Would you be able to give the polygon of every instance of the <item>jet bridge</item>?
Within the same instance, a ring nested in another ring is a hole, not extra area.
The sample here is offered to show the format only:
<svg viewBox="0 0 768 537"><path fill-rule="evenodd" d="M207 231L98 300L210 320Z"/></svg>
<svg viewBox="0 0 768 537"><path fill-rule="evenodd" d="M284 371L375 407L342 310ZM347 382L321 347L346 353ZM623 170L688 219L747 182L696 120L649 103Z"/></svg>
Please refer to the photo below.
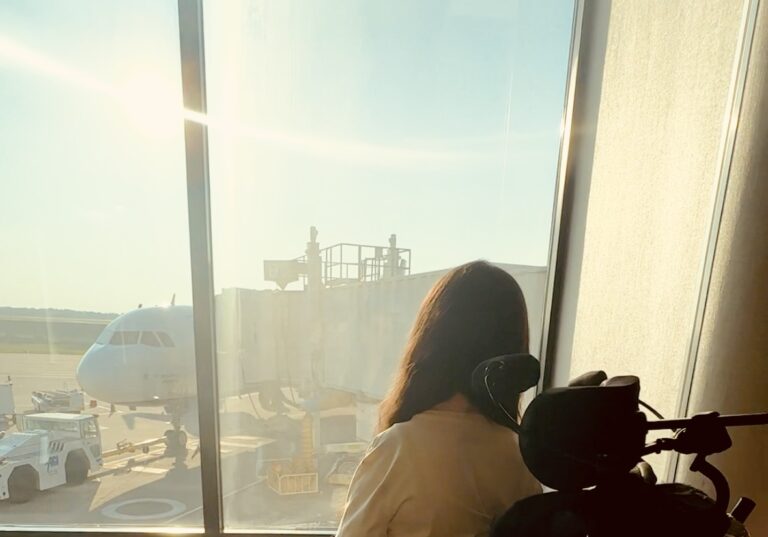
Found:
<svg viewBox="0 0 768 537"><path fill-rule="evenodd" d="M450 269L411 274L410 250L398 248L393 234L387 247L343 243L320 250L316 232L313 228L305 256L290 261L292 268L285 272L285 262L265 262L265 274L281 277L281 287L286 287L286 279L303 284L303 290L272 290L226 289L216 299L217 336L219 375L225 393L230 386L233 394L244 386L262 386L270 383L312 392L319 388L337 390L356 395L360 400L377 401L386 393L421 302L434 283ZM546 267L495 264L514 276L522 288L528 307L532 353L537 355L543 317L546 282ZM283 264L281 270L269 270L269 264Z"/></svg>

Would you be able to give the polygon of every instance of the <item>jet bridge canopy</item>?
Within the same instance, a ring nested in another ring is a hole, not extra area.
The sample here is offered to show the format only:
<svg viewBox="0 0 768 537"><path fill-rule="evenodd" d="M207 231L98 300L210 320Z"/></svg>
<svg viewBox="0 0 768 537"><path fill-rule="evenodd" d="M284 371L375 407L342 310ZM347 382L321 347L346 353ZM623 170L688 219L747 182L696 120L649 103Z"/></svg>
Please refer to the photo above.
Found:
<svg viewBox="0 0 768 537"><path fill-rule="evenodd" d="M383 398L388 388L421 303L429 290L449 269L438 271L322 287L315 293L308 291L260 291L244 289L226 289L216 299L217 336L219 376L224 387L234 387L241 382L254 385L270 382L299 387L310 385L341 390L375 400ZM528 306L531 352L537 355L543 316L546 275L546 268L498 264L514 276L522 288Z"/></svg>

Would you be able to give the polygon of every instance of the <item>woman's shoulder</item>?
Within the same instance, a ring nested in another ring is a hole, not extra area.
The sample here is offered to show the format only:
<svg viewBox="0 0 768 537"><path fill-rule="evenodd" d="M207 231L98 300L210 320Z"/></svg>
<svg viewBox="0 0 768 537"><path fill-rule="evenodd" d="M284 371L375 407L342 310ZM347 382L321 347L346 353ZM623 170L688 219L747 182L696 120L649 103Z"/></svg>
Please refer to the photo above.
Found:
<svg viewBox="0 0 768 537"><path fill-rule="evenodd" d="M384 456L391 459L412 458L415 448L420 445L424 445L425 441L424 435L433 435L415 419L394 424L385 430L377 434L370 442L365 455Z"/></svg>
<svg viewBox="0 0 768 537"><path fill-rule="evenodd" d="M408 426L408 422L394 424L385 430L377 434L371 441L368 448L368 451L378 450L382 451L398 449L408 442L409 433L411 428Z"/></svg>
<svg viewBox="0 0 768 537"><path fill-rule="evenodd" d="M406 428L399 426L402 424L395 424L377 435L370 441L362 459L358 472L362 470L375 473L391 475L403 473L402 469L409 468L412 462L414 451Z"/></svg>
<svg viewBox="0 0 768 537"><path fill-rule="evenodd" d="M451 443L460 438L472 437L480 441L497 442L507 445L517 443L516 435L510 430L492 421L480 413L464 413L430 410L415 415L408 421L397 423L377 435L370 444L370 449L378 448L384 450L399 449L404 447L417 445L421 446L444 442Z"/></svg>

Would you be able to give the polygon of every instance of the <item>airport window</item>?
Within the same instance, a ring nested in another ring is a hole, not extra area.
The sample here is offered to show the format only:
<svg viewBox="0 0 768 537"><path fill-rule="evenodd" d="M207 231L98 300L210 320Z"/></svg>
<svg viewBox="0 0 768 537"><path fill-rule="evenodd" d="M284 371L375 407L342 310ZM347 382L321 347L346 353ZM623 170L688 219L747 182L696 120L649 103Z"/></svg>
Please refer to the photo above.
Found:
<svg viewBox="0 0 768 537"><path fill-rule="evenodd" d="M143 331L141 334L141 338L140 340L141 344L156 347L162 346L155 332Z"/></svg>
<svg viewBox="0 0 768 537"><path fill-rule="evenodd" d="M192 325L189 232L187 208L178 11L177 0L95 1L7 0L0 3L0 154L2 181L0 241L4 254L0 271L0 440L0 530L84 532L168 526L198 529L203 523L198 429ZM179 356L163 360L151 360L151 348L139 344L161 345L153 331L173 329ZM27 434L20 433L24 420L13 420L13 415L27 415Z"/></svg>
<svg viewBox="0 0 768 537"><path fill-rule="evenodd" d="M227 530L331 532L339 522L352 474L375 430L376 405L386 393L418 307L432 285L451 267L477 259L488 259L516 277L528 302L532 352L537 356L541 339L552 217L573 13L571 2L389 2L384 4L341 1L314 3L256 1L239 3L203 2L217 359L220 394L241 394L223 398L220 407L220 449L224 525Z"/></svg>
<svg viewBox="0 0 768 537"><path fill-rule="evenodd" d="M1 529L35 527L95 530L142 527L201 528L204 509L202 481L196 374L189 236L201 214L187 214L184 118L208 125L214 285L219 400L217 411L224 530L332 533L338 525L351 475L375 431L376 406L387 389L419 304L435 281L452 266L485 258L516 277L527 299L532 353L538 355L542 334L564 101L574 8L570 1L511 3L505 0L372 3L342 0L319 4L288 1L204 2L207 117L183 110L179 36L198 29L180 25L179 12L195 2L136 0L132 3L7 0L0 5L0 98L15 105L0 108L0 158L10 193L0 198L0 212L16 223L0 229L1 242L18 255L3 263L3 281L20 282L3 294L0 346L0 373L15 379L0 387L9 403L0 412L0 452L6 457L20 446L19 428L5 417L17 414L56 414L54 419L28 417L52 443L31 456L30 464L57 477L45 491L23 486L11 491ZM49 457L60 433L78 433L88 460L82 483L70 488L66 458ZM176 348L167 360L149 360L149 348ZM103 251L118 236L121 248Z"/></svg>

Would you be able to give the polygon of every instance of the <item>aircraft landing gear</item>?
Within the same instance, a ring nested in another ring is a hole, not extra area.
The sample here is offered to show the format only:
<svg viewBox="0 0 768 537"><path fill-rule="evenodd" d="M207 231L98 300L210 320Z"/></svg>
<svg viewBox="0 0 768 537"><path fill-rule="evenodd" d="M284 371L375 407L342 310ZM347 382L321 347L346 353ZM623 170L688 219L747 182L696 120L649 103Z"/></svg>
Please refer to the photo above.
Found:
<svg viewBox="0 0 768 537"><path fill-rule="evenodd" d="M177 414L172 417L171 423L174 429L165 431L165 443L167 452L172 453L182 453L186 452L187 439L187 434L181 428L181 421L180 416Z"/></svg>
<svg viewBox="0 0 768 537"><path fill-rule="evenodd" d="M180 452L186 450L187 440L188 440L187 435L183 430L168 430L164 432L166 448L169 452Z"/></svg>

